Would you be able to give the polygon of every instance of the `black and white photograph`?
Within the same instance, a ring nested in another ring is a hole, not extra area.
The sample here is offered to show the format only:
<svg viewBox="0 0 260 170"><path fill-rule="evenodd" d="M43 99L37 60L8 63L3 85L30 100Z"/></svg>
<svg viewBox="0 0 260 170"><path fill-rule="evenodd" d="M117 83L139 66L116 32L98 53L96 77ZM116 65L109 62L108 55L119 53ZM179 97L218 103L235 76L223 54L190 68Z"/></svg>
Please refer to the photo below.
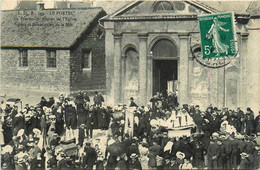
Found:
<svg viewBox="0 0 260 170"><path fill-rule="evenodd" d="M149 170L209 169L234 170L239 169L260 170L260 0L218 0L100 0L1 0L1 9L0 42L1 46L0 69L0 149L1 153L0 165L3 170Z"/></svg>

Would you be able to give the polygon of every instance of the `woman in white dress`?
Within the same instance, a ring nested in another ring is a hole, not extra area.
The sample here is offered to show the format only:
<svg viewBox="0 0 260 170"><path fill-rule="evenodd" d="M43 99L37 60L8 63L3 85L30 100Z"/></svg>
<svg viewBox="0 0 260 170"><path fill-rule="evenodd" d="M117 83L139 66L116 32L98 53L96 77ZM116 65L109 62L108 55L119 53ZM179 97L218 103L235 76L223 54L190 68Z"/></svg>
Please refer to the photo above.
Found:
<svg viewBox="0 0 260 170"><path fill-rule="evenodd" d="M0 120L0 144L1 146L5 144L4 139L3 131L2 126L2 120Z"/></svg>
<svg viewBox="0 0 260 170"><path fill-rule="evenodd" d="M143 143L139 145L140 159L141 165L143 170L144 169L149 169L148 164L148 162L149 158L147 156L149 151L148 146L144 143Z"/></svg>

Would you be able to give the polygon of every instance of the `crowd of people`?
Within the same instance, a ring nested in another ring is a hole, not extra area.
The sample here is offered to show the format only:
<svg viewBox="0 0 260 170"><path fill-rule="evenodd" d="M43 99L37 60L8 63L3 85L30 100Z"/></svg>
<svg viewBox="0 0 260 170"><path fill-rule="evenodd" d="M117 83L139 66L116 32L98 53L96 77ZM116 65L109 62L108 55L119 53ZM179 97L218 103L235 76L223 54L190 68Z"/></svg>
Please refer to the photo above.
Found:
<svg viewBox="0 0 260 170"><path fill-rule="evenodd" d="M131 97L129 105L120 105L114 107L104 106L104 98L100 92L96 92L91 106L90 99L86 93L80 93L75 97L60 95L56 98L51 97L48 101L43 96L37 106L31 106L27 105L20 111L14 106L2 104L0 125L1 129L0 135L2 148L1 157L2 169L94 169L191 169L195 168L222 169L260 169L260 115L254 115L253 111L248 107L244 113L239 107L235 110L224 108L220 109L211 105L205 111L201 111L200 106L193 106L186 104L179 106L177 97L173 92L164 98L159 92L154 96L146 106L138 106ZM187 127L190 131L190 135L177 135L169 136L169 132L179 127ZM127 131L131 121L125 119L129 113L130 108L134 108L132 113L133 121L132 132ZM102 137L94 136L93 132L96 128L107 135Z"/></svg>

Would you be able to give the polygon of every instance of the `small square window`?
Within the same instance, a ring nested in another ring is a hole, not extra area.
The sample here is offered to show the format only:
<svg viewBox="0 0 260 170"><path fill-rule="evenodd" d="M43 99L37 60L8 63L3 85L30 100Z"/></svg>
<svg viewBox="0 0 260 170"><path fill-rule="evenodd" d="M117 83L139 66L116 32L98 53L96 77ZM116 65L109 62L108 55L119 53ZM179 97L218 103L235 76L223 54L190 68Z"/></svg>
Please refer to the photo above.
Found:
<svg viewBox="0 0 260 170"><path fill-rule="evenodd" d="M90 51L84 51L82 57L82 68L85 69L91 70L92 66L92 51L88 50Z"/></svg>
<svg viewBox="0 0 260 170"><path fill-rule="evenodd" d="M48 50L47 53L47 68L56 68L56 50Z"/></svg>
<svg viewBox="0 0 260 170"><path fill-rule="evenodd" d="M20 50L19 53L19 67L28 67L28 50Z"/></svg>

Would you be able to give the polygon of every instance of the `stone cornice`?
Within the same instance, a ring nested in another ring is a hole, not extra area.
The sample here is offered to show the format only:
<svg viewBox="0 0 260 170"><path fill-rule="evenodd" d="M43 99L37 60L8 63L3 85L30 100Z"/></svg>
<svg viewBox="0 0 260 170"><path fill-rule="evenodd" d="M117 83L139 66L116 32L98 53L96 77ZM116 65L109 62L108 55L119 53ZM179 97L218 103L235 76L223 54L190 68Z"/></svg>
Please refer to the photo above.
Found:
<svg viewBox="0 0 260 170"><path fill-rule="evenodd" d="M132 20L137 21L141 21L146 20L144 21L151 20L197 20L197 15L159 15L161 16L157 15L152 15L150 16L118 16L111 19L109 20L112 21L127 21Z"/></svg>
<svg viewBox="0 0 260 170"><path fill-rule="evenodd" d="M121 33L112 33L115 39L121 39L123 34Z"/></svg>
<svg viewBox="0 0 260 170"><path fill-rule="evenodd" d="M179 38L186 39L188 39L190 34L189 32L178 32L178 34Z"/></svg>
<svg viewBox="0 0 260 170"><path fill-rule="evenodd" d="M248 14L235 14L236 21L239 23L246 24L248 23L250 19L250 15Z"/></svg>
<svg viewBox="0 0 260 170"><path fill-rule="evenodd" d="M140 39L147 39L148 37L148 33L139 33L137 34L139 38Z"/></svg>
<svg viewBox="0 0 260 170"><path fill-rule="evenodd" d="M241 38L245 40L248 39L249 33L247 32L241 32L240 34Z"/></svg>

